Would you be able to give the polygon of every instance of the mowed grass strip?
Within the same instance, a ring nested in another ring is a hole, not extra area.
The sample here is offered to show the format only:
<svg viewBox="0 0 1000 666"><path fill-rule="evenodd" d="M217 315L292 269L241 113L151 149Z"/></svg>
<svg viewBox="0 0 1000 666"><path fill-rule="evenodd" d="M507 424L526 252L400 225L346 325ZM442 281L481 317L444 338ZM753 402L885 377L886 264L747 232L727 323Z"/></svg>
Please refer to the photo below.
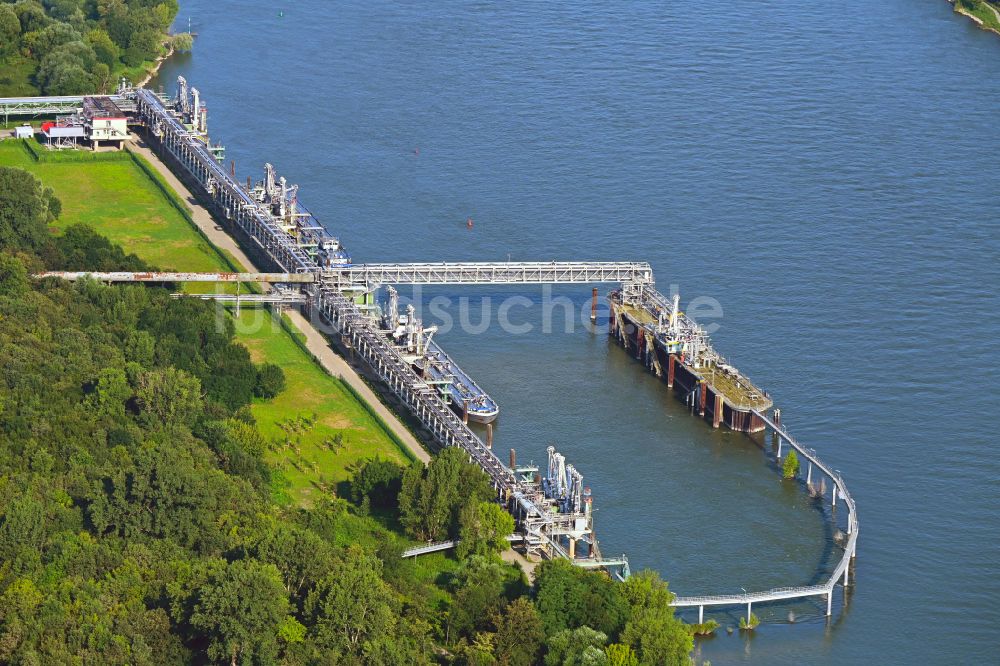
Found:
<svg viewBox="0 0 1000 666"><path fill-rule="evenodd" d="M261 308L243 308L235 320L238 339L249 348L254 362L271 362L283 368L286 378L286 389L274 399L254 401L252 411L261 432L271 443L268 453L269 461L284 481L285 490L292 501L307 504L318 491L335 491L340 483L348 479L353 464L376 455L407 465L408 460L386 431L344 385L340 379L331 376L297 345L271 311Z"/></svg>
<svg viewBox="0 0 1000 666"><path fill-rule="evenodd" d="M228 269L213 248L209 246L171 204L157 186L130 160L87 163L54 163L34 162L18 141L1 141L0 146L0 166L15 166L32 172L47 186L52 188L62 202L63 212L56 225L59 229L77 223L86 223L128 251L136 254L152 265L164 270L197 271L211 272Z"/></svg>
<svg viewBox="0 0 1000 666"><path fill-rule="evenodd" d="M376 455L406 464L406 456L339 378L332 377L292 339L268 309L244 307L235 322L238 340L249 348L255 361L273 363L285 370L286 389L271 401L258 400L251 408L261 431L272 443L267 455L276 473L276 492L280 501L308 504L321 490L332 490L349 477L351 464ZM64 205L58 227L84 222L149 263L164 269L183 271L210 271L229 270L224 261L187 220L175 209L149 177L132 161L55 164L34 162L17 141L0 141L0 166L16 166L32 172L54 191ZM214 284L190 283L205 292L215 288ZM235 258L227 257L240 268Z"/></svg>

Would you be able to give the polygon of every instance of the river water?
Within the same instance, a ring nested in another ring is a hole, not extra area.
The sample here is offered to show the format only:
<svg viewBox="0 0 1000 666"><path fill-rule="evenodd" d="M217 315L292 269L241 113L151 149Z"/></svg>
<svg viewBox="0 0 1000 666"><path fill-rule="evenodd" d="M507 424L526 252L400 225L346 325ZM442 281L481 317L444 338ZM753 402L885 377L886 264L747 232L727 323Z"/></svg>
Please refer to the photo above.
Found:
<svg viewBox="0 0 1000 666"><path fill-rule="evenodd" d="M838 587L831 622L823 618L822 600L755 609L766 623L751 639L724 632L698 645L698 657L729 663L993 663L1000 648L1000 467L996 447L999 255L996 170L1000 124L1000 38L980 31L940 0L808 3L522 3L518 7L479 2L396 3L304 1L282 4L184 0L178 22L198 32L194 53L171 59L159 77L172 90L177 73L187 77L207 99L212 137L225 143L241 177L260 176L265 160L302 188L300 197L361 261L637 259L651 262L663 292L676 285L688 310L720 308L714 345L774 396L789 430L842 472L859 505L861 523L856 582L845 601ZM444 347L503 405L495 446L541 462L550 442L564 452L593 488L599 537L605 554L627 553L633 568L655 567L679 594L729 593L819 581L838 556L822 514L794 485L782 483L757 444L692 418L655 378L579 320L589 289L557 290L550 318L540 289L526 291L531 307L502 289L426 291L422 298L452 296L444 314L470 322L438 336ZM507 320L532 330L515 336L498 323L504 301ZM566 297L576 305L568 334L564 323ZM712 616L735 626L740 608ZM476 334L485 302L493 325Z"/></svg>

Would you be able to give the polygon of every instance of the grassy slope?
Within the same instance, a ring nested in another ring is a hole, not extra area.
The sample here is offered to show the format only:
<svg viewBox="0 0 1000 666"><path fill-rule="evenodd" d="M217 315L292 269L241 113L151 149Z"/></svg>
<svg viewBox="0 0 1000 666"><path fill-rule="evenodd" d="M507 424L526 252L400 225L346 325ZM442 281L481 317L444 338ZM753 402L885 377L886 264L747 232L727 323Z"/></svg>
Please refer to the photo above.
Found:
<svg viewBox="0 0 1000 666"><path fill-rule="evenodd" d="M238 339L250 349L255 360L275 363L285 369L287 389L272 401L258 401L252 408L263 433L276 441L268 456L278 472L280 491L288 501L307 502L320 482L334 486L348 477L347 469L353 462L376 454L405 463L405 456L386 432L336 378L331 377L309 357L267 311L244 308L237 322ZM83 221L148 262L159 267L187 271L229 270L222 259L168 201L151 180L131 161L57 164L34 162L16 141L0 141L0 166L17 166L31 171L56 192L64 205L59 227ZM306 427L297 419L316 415L316 424ZM344 440L339 448L332 443L338 433Z"/></svg>
<svg viewBox="0 0 1000 666"><path fill-rule="evenodd" d="M985 26L1000 32L1000 24L995 13L987 6L985 0L958 0L955 4L956 9L961 9L982 20ZM995 3L991 6L998 7Z"/></svg>
<svg viewBox="0 0 1000 666"><path fill-rule="evenodd" d="M407 459L382 428L340 381L332 378L305 353L283 329L275 317L265 310L244 308L237 320L239 340L249 348L255 361L267 361L281 366L286 373L287 387L282 394L270 401L257 401L252 408L262 433L273 442L269 455L273 465L285 479L292 495L299 501L306 501L318 486L332 488L349 477L348 468L357 461L377 455L405 464Z"/></svg>

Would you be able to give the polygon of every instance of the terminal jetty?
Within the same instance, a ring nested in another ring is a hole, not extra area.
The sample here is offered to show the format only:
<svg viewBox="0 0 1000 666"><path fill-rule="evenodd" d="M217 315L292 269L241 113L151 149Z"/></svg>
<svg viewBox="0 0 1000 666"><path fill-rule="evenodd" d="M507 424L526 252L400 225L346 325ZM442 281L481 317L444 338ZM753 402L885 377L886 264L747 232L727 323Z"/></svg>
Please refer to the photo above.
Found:
<svg viewBox="0 0 1000 666"><path fill-rule="evenodd" d="M528 285L549 284L610 285L610 334L697 414L715 426L746 433L765 433L765 453L777 460L794 448L806 474L799 485L818 502L828 503L833 532L843 531L837 563L823 580L816 584L729 595L678 596L674 606L697 609L700 622L706 607L745 606L749 618L753 604L788 599L818 597L825 601L826 616L832 614L834 589L850 585L858 535L857 508L841 475L788 433L770 397L714 350L703 328L680 310L679 297L668 298L657 291L650 264L639 261L357 263L338 238L299 202L298 188L288 183L268 164L262 181L240 180L224 163L224 148L209 141L207 111L200 93L181 78L173 97L123 84L113 96L0 99L0 113L7 116L62 116L50 128L74 128L72 137L57 131L51 150L66 148L71 137L91 147L112 137L100 136L102 117L126 118L129 131L140 134L203 202L265 273L45 273L37 277L90 278L111 282L258 282L268 287L265 293L199 295L238 304L265 303L298 307L333 330L332 342L348 357L362 361L383 389L405 406L433 446L461 448L491 479L498 501L514 516L518 530L512 537L530 558L565 558L580 567L604 569L620 580L631 575L627 557L603 555L594 529L594 497L581 472L551 445L544 466L518 460L513 447L504 458L494 450L491 424L500 407L453 362L411 311L399 313L394 285ZM452 542L424 546L410 556L454 546ZM593 288L592 318L596 317L598 290Z"/></svg>

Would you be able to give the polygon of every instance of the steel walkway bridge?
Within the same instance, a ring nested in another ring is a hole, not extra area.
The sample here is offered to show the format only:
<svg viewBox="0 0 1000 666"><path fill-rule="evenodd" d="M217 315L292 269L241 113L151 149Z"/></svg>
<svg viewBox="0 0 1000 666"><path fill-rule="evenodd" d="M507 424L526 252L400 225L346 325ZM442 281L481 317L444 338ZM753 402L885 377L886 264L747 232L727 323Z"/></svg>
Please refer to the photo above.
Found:
<svg viewBox="0 0 1000 666"><path fill-rule="evenodd" d="M322 276L324 283L336 288L362 287L371 291L383 285L408 284L437 285L514 284L567 284L616 283L653 284L653 271L647 262L553 262L460 262L363 264L323 271Z"/></svg>
<svg viewBox="0 0 1000 666"><path fill-rule="evenodd" d="M806 480L807 489L811 489L814 471L829 478L832 486L831 495L832 508L836 507L839 497L847 510L846 522L847 538L841 558L825 582L808 586L775 588L771 590L728 595L677 597L672 604L676 607L699 607L699 623L703 622L703 611L706 606L721 606L746 605L748 622L753 603L822 596L826 597L826 616L831 615L833 590L839 582L845 587L849 584L850 566L855 556L859 529L856 505L848 490L841 474L820 460L814 449L804 447L780 425L780 411L775 419L769 418L764 412L753 411L778 436L778 459L782 458L782 448L785 443L799 453L801 470L803 462L807 465ZM831 517L835 523L837 519L835 514Z"/></svg>
<svg viewBox="0 0 1000 666"><path fill-rule="evenodd" d="M489 476L498 494L518 520L527 547L556 556L573 558L560 546L560 535L568 534L582 515L556 513L541 501L531 485L518 478L413 369L354 301L343 293L385 284L545 284L619 282L637 298L653 290L653 274L648 264L641 262L536 262L405 264L369 264L322 270L309 255L243 187L221 167L207 145L207 138L183 125L159 96L142 88L128 94L137 119L149 129L162 151L173 157L197 183L222 217L245 235L256 249L281 271L276 273L180 274L73 273L51 274L67 277L87 275L109 281L195 281L299 283L308 306L322 315L338 332L343 344L364 360L381 382L390 388L440 446L458 446ZM746 604L748 612L754 603L825 595L830 615L833 589L840 582L847 586L857 543L858 523L855 503L839 473L822 462L813 450L802 446L782 428L777 413L772 421L764 412L754 412L778 437L778 458L785 443L797 451L807 466L806 483L811 489L813 472L831 479L833 507L840 498L847 509L847 535L843 555L828 579L821 584L731 595L676 597L676 607L698 607L700 621L705 607ZM619 560L601 560L599 554L587 560L574 559L579 566L611 566ZM24 97L13 105L40 109L47 102ZM71 104L77 98L62 98L56 104ZM627 574L628 561L621 557L622 572Z"/></svg>
<svg viewBox="0 0 1000 666"><path fill-rule="evenodd" d="M86 276L104 282L217 282L322 283L324 287L345 290L360 288L371 292L383 285L402 284L446 285L507 284L577 284L616 283L653 284L652 269L645 262L515 262L499 263L477 262L427 263L361 264L341 268L291 273L201 273L179 272L90 272L86 271L41 273L40 277L59 277L71 281Z"/></svg>
<svg viewBox="0 0 1000 666"><path fill-rule="evenodd" d="M0 98L0 112L4 117L5 122L9 121L9 116L25 116L29 117L48 116L69 113L79 110L83 105L84 95L76 95L74 96L31 97ZM131 97L120 95L104 95L96 94L87 96L100 97L108 97L123 111L131 111L135 108Z"/></svg>

